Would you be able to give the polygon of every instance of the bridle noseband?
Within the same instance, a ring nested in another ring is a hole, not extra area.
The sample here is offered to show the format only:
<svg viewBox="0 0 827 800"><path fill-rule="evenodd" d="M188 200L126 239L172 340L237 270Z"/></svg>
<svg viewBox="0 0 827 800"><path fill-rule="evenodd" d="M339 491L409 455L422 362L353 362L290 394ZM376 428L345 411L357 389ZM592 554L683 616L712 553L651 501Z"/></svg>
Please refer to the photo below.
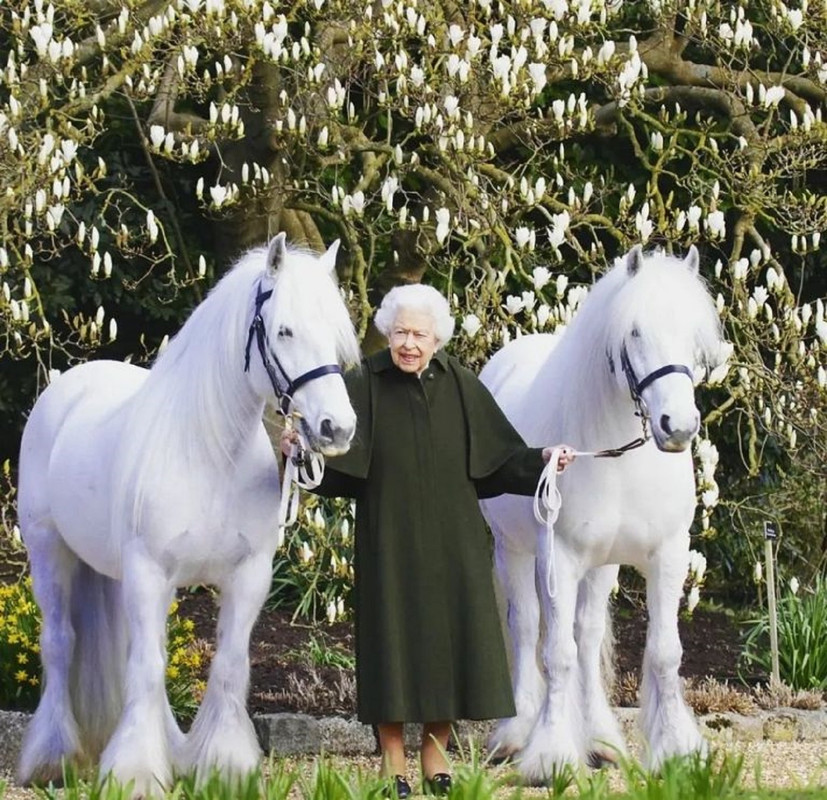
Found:
<svg viewBox="0 0 827 800"><path fill-rule="evenodd" d="M328 374L342 374L342 368L337 364L328 364L313 368L292 381L270 345L261 311L264 302L272 296L273 290L262 291L259 285L255 302L255 312L249 328L245 352L245 372L249 371L252 340L255 337L263 365L267 373L278 402L278 409L283 416L287 416L290 412L294 394L302 386L310 381ZM281 386L276 368L281 375L285 385Z"/></svg>
<svg viewBox="0 0 827 800"><path fill-rule="evenodd" d="M638 381L628 355L625 343L621 346L620 357L621 367L626 377L632 399L640 416L645 420L649 419L648 409L642 396L642 392L655 381L669 374L677 373L686 375L694 382L694 373L688 366L681 364L667 364L655 370Z"/></svg>

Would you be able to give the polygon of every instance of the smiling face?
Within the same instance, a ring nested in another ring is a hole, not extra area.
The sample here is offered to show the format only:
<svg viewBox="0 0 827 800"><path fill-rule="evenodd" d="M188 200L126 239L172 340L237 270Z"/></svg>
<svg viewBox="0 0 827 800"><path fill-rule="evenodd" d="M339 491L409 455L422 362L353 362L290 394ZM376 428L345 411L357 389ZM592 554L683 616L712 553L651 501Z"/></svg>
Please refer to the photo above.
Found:
<svg viewBox="0 0 827 800"><path fill-rule="evenodd" d="M433 317L428 311L400 308L390 332L389 339L391 356L394 363L402 372L419 374L426 368L436 349L436 340Z"/></svg>

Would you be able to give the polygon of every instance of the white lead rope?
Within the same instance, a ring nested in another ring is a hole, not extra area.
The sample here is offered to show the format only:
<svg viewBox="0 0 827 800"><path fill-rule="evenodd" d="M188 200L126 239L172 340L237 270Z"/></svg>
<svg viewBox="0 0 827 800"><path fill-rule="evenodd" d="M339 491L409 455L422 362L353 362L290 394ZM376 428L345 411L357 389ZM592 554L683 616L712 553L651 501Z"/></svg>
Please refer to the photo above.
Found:
<svg viewBox="0 0 827 800"><path fill-rule="evenodd" d="M544 554L547 559L545 580L549 597L555 598L557 589L555 565L555 525L562 503L562 497L557 484L558 467L561 454L561 448L554 448L549 459L540 476L533 500L533 511L535 519L545 528L545 539L538 542L538 554ZM573 451L572 456L579 457L611 458L617 457L644 444L649 438L644 429L644 436L616 449L595 451Z"/></svg>
<svg viewBox="0 0 827 800"><path fill-rule="evenodd" d="M557 485L557 472L561 452L560 448L554 448L548 461L541 474L534 494L533 507L534 516L538 523L544 526L546 538L538 543L538 555L545 554L547 558L545 582L549 597L555 597L557 588L554 564L554 525L557 519L562 503L562 498ZM575 456L587 454L575 452Z"/></svg>
<svg viewBox="0 0 827 800"><path fill-rule="evenodd" d="M308 449L303 438L299 432L299 442L292 444L290 454L286 459L282 483L278 519L277 548L282 546L286 529L297 521L300 497L299 488L313 489L321 483L324 473L324 457L319 453Z"/></svg>

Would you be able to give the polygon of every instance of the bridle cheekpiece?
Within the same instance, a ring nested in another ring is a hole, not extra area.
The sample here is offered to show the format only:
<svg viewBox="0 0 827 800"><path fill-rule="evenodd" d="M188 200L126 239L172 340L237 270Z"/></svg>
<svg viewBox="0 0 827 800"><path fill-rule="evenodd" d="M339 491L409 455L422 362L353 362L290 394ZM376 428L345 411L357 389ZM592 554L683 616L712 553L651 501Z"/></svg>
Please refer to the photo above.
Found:
<svg viewBox="0 0 827 800"><path fill-rule="evenodd" d="M254 338L264 366L277 399L278 410L284 417L290 413L294 395L299 388L310 381L328 374L342 374L342 368L337 364L329 364L316 367L304 373L295 379L290 378L270 344L264 320L261 313L263 304L273 295L273 289L262 291L260 283L255 300L255 311L249 329L245 351L245 360L244 371L249 372L252 342ZM279 381L279 372L283 380Z"/></svg>

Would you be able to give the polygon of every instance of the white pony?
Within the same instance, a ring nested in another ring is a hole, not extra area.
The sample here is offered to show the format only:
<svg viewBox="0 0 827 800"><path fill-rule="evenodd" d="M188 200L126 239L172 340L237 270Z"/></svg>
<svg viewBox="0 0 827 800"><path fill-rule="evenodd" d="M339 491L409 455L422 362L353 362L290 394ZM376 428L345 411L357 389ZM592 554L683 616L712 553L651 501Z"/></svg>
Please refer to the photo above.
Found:
<svg viewBox="0 0 827 800"><path fill-rule="evenodd" d="M483 501L483 511L495 535L495 565L503 600L507 600L507 622L512 648L512 676L518 716L499 722L488 745L499 756L514 756L526 781L545 782L561 765L614 759L626 750L601 679L601 646L605 632L608 600L621 563L635 566L646 577L649 620L641 690L641 716L652 768L670 756L704 749L704 743L683 697L678 671L682 653L677 626L678 607L688 566L689 529L695 509L695 488L690 443L700 427L694 397L693 371L720 355L721 331L716 308L698 275L698 252L693 246L684 261L656 251L645 256L638 245L595 284L563 335L527 335L502 348L483 369L481 377L516 428L531 446L562 440L585 452L633 444L620 458L579 457L559 479L562 504L552 537L534 518L531 499L509 495ZM645 416L653 438L643 442L640 416Z"/></svg>
<svg viewBox="0 0 827 800"><path fill-rule="evenodd" d="M56 379L37 400L23 433L19 473L19 517L43 621L41 642L45 689L22 746L18 775L23 782L60 780L63 761L100 761L100 773L133 785L133 795L146 796L167 788L175 772L195 771L201 780L214 769L241 776L257 766L261 751L246 707L251 629L269 590L280 494L277 460L262 423L263 407L277 396L283 412L294 402L309 446L326 454L346 452L356 426L339 364L358 362L359 348L348 312L333 278L338 241L321 257L288 248L281 233L268 246L252 250L213 288L149 371L120 362L96 361L77 366ZM216 584L221 594L216 649L203 702L187 736L176 725L165 691L166 616L177 587L198 583Z"/></svg>

